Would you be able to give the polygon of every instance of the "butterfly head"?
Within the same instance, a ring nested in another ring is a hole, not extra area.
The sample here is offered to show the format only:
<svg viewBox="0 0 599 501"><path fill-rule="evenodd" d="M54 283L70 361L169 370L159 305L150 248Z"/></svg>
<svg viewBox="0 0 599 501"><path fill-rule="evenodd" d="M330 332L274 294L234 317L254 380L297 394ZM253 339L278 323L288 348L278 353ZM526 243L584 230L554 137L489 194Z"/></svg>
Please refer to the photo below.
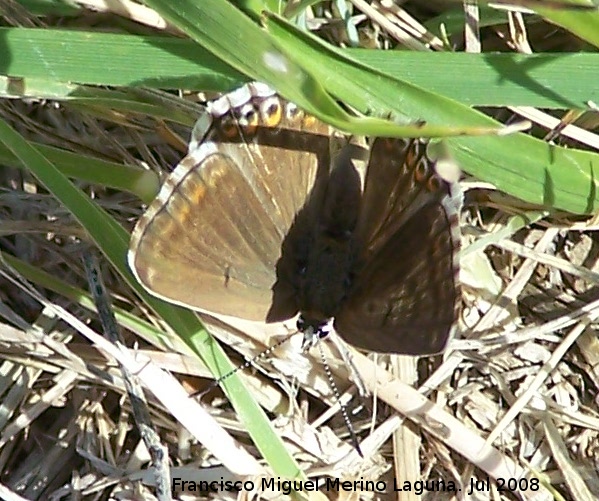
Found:
<svg viewBox="0 0 599 501"><path fill-rule="evenodd" d="M297 321L297 330L302 333L304 337L302 344L302 350L308 350L316 344L320 340L328 336L332 329L332 319L323 320L312 320L308 319L301 313Z"/></svg>

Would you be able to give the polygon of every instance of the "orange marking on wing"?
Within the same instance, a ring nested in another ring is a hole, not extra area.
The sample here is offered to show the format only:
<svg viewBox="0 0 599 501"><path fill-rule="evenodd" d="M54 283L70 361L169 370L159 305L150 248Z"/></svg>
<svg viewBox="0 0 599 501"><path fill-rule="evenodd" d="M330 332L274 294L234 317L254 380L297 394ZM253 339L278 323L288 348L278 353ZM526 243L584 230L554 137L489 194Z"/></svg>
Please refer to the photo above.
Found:
<svg viewBox="0 0 599 501"><path fill-rule="evenodd" d="M264 120L264 125L268 127L275 127L279 125L282 119L282 108L280 103L272 104L266 111L263 118Z"/></svg>

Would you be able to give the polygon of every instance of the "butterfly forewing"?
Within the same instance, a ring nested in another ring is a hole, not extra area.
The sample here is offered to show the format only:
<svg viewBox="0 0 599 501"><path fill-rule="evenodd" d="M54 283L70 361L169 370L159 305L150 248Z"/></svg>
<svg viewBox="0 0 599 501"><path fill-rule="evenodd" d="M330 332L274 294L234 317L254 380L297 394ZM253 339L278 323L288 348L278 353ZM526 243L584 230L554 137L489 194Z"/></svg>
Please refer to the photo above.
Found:
<svg viewBox="0 0 599 501"><path fill-rule="evenodd" d="M129 257L131 265L141 283L159 297L194 308L256 320L264 320L272 304L272 288L276 280L276 265L281 253L281 244L312 188L316 178L327 174L329 167L329 131L327 126L310 117L272 93L265 96L260 87L256 97L250 87L244 87L245 92L226 96L227 103L214 102L204 141L182 161L164 184L159 195L139 222L133 235ZM292 317L295 313L292 307L285 307Z"/></svg>

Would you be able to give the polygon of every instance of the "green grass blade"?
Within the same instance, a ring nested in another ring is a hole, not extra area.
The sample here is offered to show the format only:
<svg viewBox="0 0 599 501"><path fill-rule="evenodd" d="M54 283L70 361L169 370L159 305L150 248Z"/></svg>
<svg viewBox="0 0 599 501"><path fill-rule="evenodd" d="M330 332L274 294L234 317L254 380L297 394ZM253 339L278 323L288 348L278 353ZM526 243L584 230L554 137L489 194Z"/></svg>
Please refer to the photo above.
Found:
<svg viewBox="0 0 599 501"><path fill-rule="evenodd" d="M140 97L129 91L88 88L68 82L89 85L187 89L226 91L245 83L249 78L218 59L193 41L179 38L57 30L13 28L0 28L0 38L8 48L5 55L0 54L0 66L7 77L0 77L0 95L12 97L29 97L77 101L160 117L191 125L189 115L173 116L173 109L164 110L158 103L140 101ZM349 49L343 52L350 58L379 72L470 106L533 106L547 108L585 108L589 100L599 102L599 90L595 77L599 56L592 53L531 54L491 53L476 54L443 52L420 53L405 51L377 51L361 49ZM48 80L48 72L56 77ZM111 71L104 71L109 64Z"/></svg>

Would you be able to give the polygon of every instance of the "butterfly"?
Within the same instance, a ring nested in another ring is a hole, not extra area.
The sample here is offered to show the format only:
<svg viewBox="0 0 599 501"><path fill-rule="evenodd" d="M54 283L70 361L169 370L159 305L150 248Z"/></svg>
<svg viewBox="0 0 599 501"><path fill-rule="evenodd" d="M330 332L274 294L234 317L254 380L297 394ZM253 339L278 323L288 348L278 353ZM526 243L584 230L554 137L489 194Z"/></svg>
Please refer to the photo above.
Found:
<svg viewBox="0 0 599 501"><path fill-rule="evenodd" d="M285 321L299 314L298 327L307 336L323 336L332 327L346 341L358 348L385 353L424 355L442 352L455 328L460 306L459 268L461 192L457 180L440 174L437 163L428 158L424 141L392 138L373 138L367 148L352 143L340 144L339 133L278 95L266 85L253 82L212 102L195 126L188 155L178 164L135 227L128 256L130 266L139 281L152 295L197 310L269 322ZM361 155L366 157L366 170L360 168Z"/></svg>

